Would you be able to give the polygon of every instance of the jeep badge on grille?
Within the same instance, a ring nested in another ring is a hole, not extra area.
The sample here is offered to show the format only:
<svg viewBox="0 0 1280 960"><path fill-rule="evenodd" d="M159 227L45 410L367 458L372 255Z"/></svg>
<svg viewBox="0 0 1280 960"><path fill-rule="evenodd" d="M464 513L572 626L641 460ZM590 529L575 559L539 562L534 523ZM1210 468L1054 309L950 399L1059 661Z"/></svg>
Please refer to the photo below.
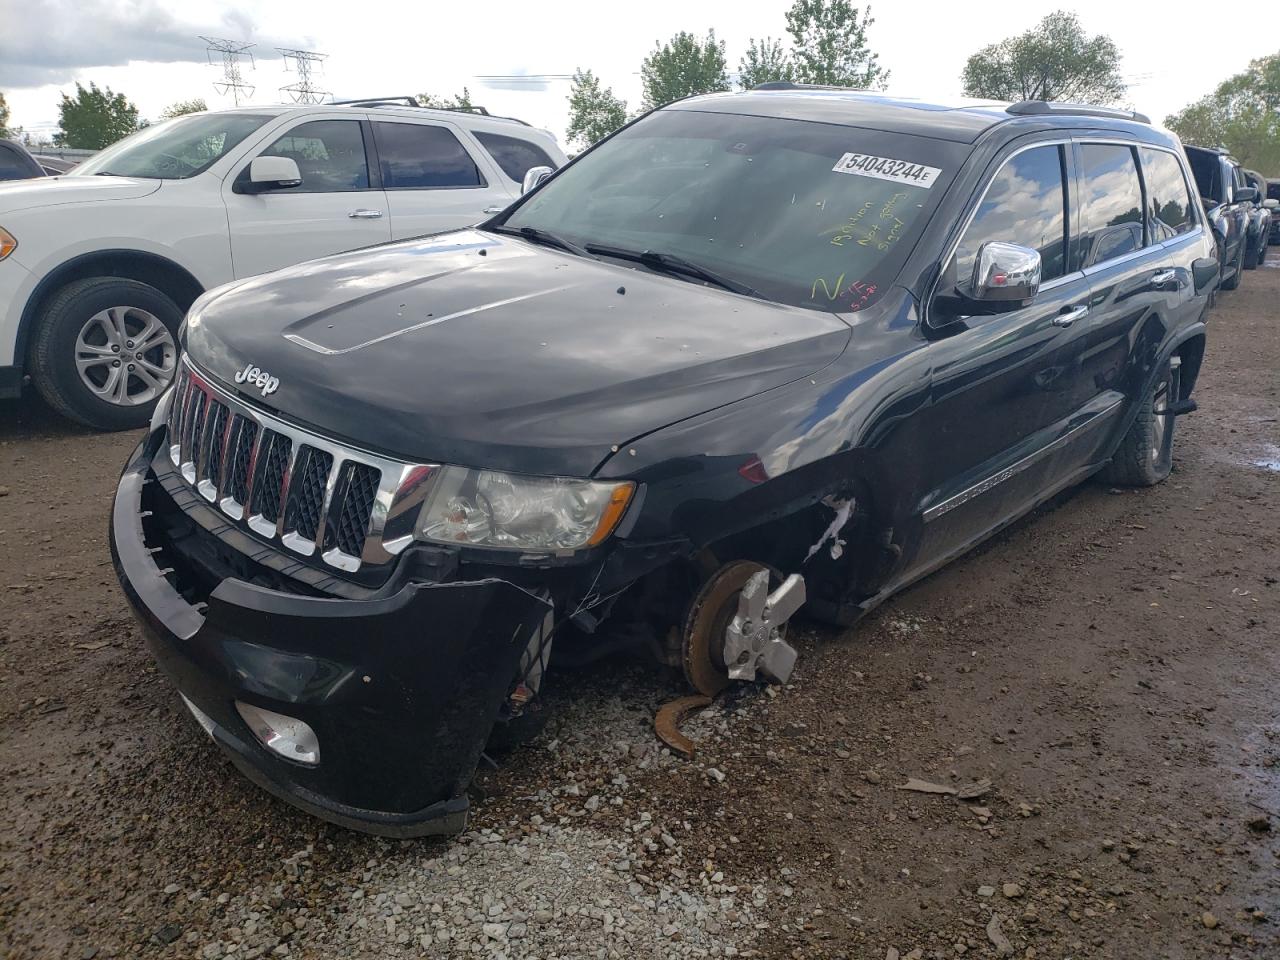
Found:
<svg viewBox="0 0 1280 960"><path fill-rule="evenodd" d="M239 384L250 384L259 388L264 397L274 394L279 386L279 380L260 368L248 363L245 368L234 375L235 382Z"/></svg>

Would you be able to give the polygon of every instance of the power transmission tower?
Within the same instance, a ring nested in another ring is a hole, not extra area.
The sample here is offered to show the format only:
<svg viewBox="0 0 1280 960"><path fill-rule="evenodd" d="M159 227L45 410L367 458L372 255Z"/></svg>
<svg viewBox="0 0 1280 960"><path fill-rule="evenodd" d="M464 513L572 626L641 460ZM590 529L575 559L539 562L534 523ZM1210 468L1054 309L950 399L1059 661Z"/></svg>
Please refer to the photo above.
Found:
<svg viewBox="0 0 1280 960"><path fill-rule="evenodd" d="M223 70L223 80L214 82L215 90L224 95L230 93L238 107L242 94L247 101L252 95L256 87L243 81L240 71L240 58L247 58L250 70L254 68L254 59L250 49L256 44L201 36L207 45L207 57L210 64L215 63L213 54L220 53Z"/></svg>
<svg viewBox="0 0 1280 960"><path fill-rule="evenodd" d="M277 48L283 57L286 70L289 70L289 62L293 61L298 77L296 82L280 88L281 92L289 94L295 102L307 104L318 103L331 96L330 92L312 86L312 73L313 65L322 65L328 54L297 49Z"/></svg>

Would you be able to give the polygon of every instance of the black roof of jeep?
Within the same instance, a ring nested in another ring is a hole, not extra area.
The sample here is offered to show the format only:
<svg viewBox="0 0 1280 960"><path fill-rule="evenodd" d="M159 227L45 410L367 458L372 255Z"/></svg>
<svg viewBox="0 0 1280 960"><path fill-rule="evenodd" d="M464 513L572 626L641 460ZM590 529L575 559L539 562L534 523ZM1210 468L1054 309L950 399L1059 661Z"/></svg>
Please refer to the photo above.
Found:
<svg viewBox="0 0 1280 960"><path fill-rule="evenodd" d="M1161 128L1152 126L1146 117L1135 112L1102 107L1032 101L1017 103L959 98L950 102L928 101L846 88L784 83L763 84L747 92L714 94L692 97L666 107L815 121L972 143L993 127L1013 123L1021 133L1041 129L1084 129L1104 127L1129 133L1137 138L1174 147L1177 140Z"/></svg>

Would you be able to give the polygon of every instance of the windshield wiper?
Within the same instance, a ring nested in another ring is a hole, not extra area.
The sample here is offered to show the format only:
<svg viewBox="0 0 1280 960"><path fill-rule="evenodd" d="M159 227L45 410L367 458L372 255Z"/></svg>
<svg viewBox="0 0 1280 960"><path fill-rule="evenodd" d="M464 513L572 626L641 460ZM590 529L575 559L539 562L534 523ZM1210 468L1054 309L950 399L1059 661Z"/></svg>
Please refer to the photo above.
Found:
<svg viewBox="0 0 1280 960"><path fill-rule="evenodd" d="M640 263L669 273L680 274L698 279L731 292L760 299L767 299L759 291L742 282L722 275L678 255L649 250L637 251L605 245L588 243L585 250L593 254Z"/></svg>
<svg viewBox="0 0 1280 960"><path fill-rule="evenodd" d="M509 227L504 224L486 228L493 232L521 237L531 242L558 248L563 250L588 259L595 259L587 249L575 243L546 230L529 226L517 227Z"/></svg>

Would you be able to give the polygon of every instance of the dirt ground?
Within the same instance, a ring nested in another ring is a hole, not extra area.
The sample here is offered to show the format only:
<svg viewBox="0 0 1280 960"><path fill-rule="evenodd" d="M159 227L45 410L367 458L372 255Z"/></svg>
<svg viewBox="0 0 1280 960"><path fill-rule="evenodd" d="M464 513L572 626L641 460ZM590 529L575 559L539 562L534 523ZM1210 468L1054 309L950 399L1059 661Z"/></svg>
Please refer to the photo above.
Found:
<svg viewBox="0 0 1280 960"><path fill-rule="evenodd" d="M703 749L695 763L654 756L646 720L653 705L682 692L676 678L656 668L614 663L557 678L558 718L542 738L481 777L475 827L530 833L548 817L608 841L660 822L632 869L638 892L658 882L721 892L733 877L762 891L735 947L698 947L693 919L664 925L649 954L883 958L979 956L1160 958L1280 956L1280 305L1280 269L1263 267L1219 300L1194 414L1179 421L1173 477L1157 489L1126 492L1088 483L887 604L857 628L843 633L800 625L798 673L786 690L746 689L693 724ZM108 505L118 470L137 435L89 435L29 399L0 406L0 946L6 957L247 957L249 922L228 917L242 896L294 918L271 928L270 954L302 956L534 956L486 937L437 948L429 935L406 942L363 923L363 889L392 870L403 894L408 870L458 854L464 841L388 843L323 825L272 800L237 775L212 747L150 664L111 570L106 537ZM912 777L954 787L989 778L990 793L972 801L895 789ZM618 956L605 921L597 949L559 955ZM281 865L300 848L312 849L307 871ZM618 771L615 746L647 758ZM609 800L582 808L578 785Z"/></svg>

